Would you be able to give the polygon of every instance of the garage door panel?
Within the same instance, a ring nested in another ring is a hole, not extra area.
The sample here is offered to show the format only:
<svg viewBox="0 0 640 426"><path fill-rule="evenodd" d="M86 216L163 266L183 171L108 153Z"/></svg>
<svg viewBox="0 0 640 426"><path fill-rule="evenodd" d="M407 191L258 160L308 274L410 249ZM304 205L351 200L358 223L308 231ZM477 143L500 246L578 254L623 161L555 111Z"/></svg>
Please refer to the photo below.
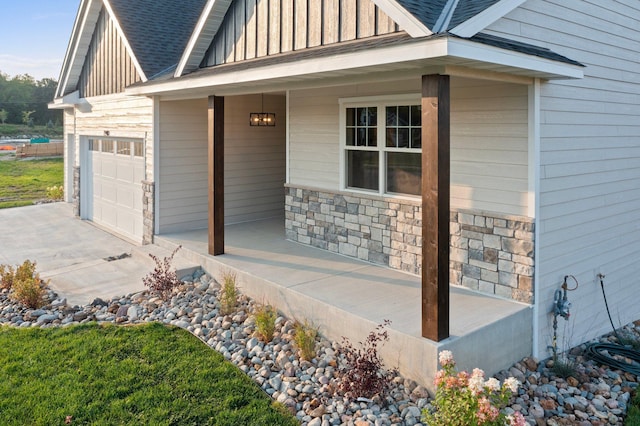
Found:
<svg viewBox="0 0 640 426"><path fill-rule="evenodd" d="M91 190L87 197L89 201L86 214L88 219L103 226L110 228L115 232L140 242L143 234L143 199L141 182L144 178L144 158L117 154L112 150L100 151L94 150L89 152L89 159L90 165L86 168L89 173L87 187Z"/></svg>

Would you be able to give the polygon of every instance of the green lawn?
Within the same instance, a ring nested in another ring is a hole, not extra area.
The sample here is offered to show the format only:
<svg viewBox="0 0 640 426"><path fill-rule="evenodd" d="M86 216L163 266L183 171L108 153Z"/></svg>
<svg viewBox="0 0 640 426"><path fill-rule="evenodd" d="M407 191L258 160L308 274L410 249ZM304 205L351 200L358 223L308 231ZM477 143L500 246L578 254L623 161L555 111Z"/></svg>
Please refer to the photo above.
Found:
<svg viewBox="0 0 640 426"><path fill-rule="evenodd" d="M0 136L16 137L26 135L41 135L56 139L63 139L63 129L61 125L50 128L44 126L38 125L30 127L23 124L0 124Z"/></svg>
<svg viewBox="0 0 640 426"><path fill-rule="evenodd" d="M636 390L633 397L630 402L627 414L625 421L625 426L640 426L640 392Z"/></svg>
<svg viewBox="0 0 640 426"><path fill-rule="evenodd" d="M54 158L52 159L22 160L6 160L0 161L0 208L16 207L30 205L35 201L46 198L46 188L51 186L63 184L63 158Z"/></svg>
<svg viewBox="0 0 640 426"><path fill-rule="evenodd" d="M184 330L155 323L141 326L100 326L93 324L64 328L32 329L0 328L0 425L63 425L67 416L73 416L71 424L120 425L297 425L297 420L269 398L242 372L195 337Z"/></svg>

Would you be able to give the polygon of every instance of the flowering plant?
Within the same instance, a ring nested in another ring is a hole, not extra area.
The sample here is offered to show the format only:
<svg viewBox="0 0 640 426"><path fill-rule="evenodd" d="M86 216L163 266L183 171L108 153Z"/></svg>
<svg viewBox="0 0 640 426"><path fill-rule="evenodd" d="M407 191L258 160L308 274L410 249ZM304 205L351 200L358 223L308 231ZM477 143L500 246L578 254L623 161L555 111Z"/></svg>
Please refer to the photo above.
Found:
<svg viewBox="0 0 640 426"><path fill-rule="evenodd" d="M423 419L426 424L437 426L477 426L481 425L492 426L526 426L527 424L522 414L516 411L512 416L499 411L506 406L513 393L517 392L521 382L512 377L507 378L502 385L496 378L485 379L483 370L477 368L470 374L465 371L458 372L455 368L455 361L451 352L446 350L439 353L439 362L442 368L435 376L436 396L433 404L435 411L423 410Z"/></svg>

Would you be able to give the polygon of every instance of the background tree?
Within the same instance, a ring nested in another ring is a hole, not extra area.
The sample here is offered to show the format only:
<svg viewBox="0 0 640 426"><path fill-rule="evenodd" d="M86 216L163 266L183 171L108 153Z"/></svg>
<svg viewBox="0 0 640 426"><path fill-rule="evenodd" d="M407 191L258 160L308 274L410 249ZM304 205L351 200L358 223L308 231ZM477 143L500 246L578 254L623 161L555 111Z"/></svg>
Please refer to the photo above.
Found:
<svg viewBox="0 0 640 426"><path fill-rule="evenodd" d="M17 75L12 78L0 71L0 110L6 111L6 115L2 121L11 124L20 124L24 122L24 113L28 114L27 119L32 119L32 123L38 125L45 125L50 121L54 123L60 123L62 120L62 111L58 110L48 110L48 104L53 100L58 81L48 78L37 81L29 74Z"/></svg>
<svg viewBox="0 0 640 426"><path fill-rule="evenodd" d="M5 124L5 122L8 116L8 112L4 109L1 109L0 112L0 122L2 122L2 124Z"/></svg>

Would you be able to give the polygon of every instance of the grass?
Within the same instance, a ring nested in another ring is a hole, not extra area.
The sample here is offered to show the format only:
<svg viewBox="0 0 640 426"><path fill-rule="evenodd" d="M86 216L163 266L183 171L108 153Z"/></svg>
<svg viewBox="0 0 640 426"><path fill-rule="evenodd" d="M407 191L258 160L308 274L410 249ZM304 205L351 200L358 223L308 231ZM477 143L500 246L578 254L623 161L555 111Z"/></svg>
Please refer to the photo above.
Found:
<svg viewBox="0 0 640 426"><path fill-rule="evenodd" d="M63 158L53 158L51 159L21 160L12 160L0 161L0 208L18 207L33 204L35 201L46 198L46 188L55 185L62 185L63 181Z"/></svg>
<svg viewBox="0 0 640 426"><path fill-rule="evenodd" d="M89 324L65 328L33 329L0 328L0 425L62 425L68 416L72 416L72 424L113 425L137 424L172 425L297 425L297 421L279 405L275 404L242 372L185 330L154 323L141 326L120 327Z"/></svg>
<svg viewBox="0 0 640 426"><path fill-rule="evenodd" d="M0 124L0 136L4 136L13 137L27 135L40 135L56 139L62 139L63 135L63 129L61 125L50 128L41 125L37 125L30 127L23 124Z"/></svg>
<svg viewBox="0 0 640 426"><path fill-rule="evenodd" d="M640 426L640 392L636 390L632 399L631 399L629 407L625 421L625 426Z"/></svg>

